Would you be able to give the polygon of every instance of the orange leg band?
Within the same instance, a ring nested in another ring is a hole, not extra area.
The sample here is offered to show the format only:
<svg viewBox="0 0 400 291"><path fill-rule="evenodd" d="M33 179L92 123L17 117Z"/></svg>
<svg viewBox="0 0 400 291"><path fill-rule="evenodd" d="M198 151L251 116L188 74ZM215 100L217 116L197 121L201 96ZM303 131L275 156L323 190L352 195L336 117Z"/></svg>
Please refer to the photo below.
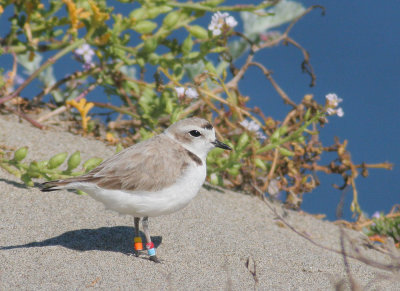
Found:
<svg viewBox="0 0 400 291"><path fill-rule="evenodd" d="M134 247L136 251L143 250L143 246L142 242L141 237L135 237L134 240Z"/></svg>

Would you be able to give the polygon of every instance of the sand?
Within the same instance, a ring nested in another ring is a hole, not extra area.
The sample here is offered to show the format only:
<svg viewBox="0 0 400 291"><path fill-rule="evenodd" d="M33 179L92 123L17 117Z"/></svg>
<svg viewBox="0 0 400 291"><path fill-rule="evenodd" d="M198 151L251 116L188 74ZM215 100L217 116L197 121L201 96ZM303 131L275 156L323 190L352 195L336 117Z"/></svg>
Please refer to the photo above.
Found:
<svg viewBox="0 0 400 291"><path fill-rule="evenodd" d="M64 191L44 193L35 188L27 188L15 177L0 169L0 290L79 290L92 288L114 290L198 290L202 289L223 290L334 290L336 284L343 280L345 290L350 288L342 255L319 248L300 236L278 221L270 209L258 198L229 191L221 192L202 189L199 194L185 209L170 215L150 219L150 230L162 263L158 264L149 261L145 255L138 258L132 255L134 230L132 217L119 215L111 211L105 210L103 205L86 196ZM0 115L0 144L12 147L29 146L28 159L47 159L58 152L81 150L83 159L94 156L107 157L113 154L115 150L99 141L78 136L55 129L39 130L26 123L20 123L13 117ZM300 232L305 234L322 245L340 250L338 225L296 212L282 209L279 205L275 205L279 213ZM354 279L364 290L400 290L399 275L373 267L349 258L349 268ZM390 263L388 256L375 250L365 247L366 237L359 232L345 230L366 257L384 263ZM255 277L246 265L247 260L257 268Z"/></svg>

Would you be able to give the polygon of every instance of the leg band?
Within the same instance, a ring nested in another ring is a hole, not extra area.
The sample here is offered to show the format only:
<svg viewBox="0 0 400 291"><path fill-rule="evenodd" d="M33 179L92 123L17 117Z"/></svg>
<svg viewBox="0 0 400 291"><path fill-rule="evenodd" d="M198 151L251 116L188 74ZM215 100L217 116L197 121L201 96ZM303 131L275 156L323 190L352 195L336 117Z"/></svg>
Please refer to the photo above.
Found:
<svg viewBox="0 0 400 291"><path fill-rule="evenodd" d="M148 253L149 256L155 256L156 254L155 248L154 247L154 243L152 242L148 242L150 243L146 243L146 246Z"/></svg>
<svg viewBox="0 0 400 291"><path fill-rule="evenodd" d="M141 237L134 237L134 247L136 251L143 250L143 246Z"/></svg>

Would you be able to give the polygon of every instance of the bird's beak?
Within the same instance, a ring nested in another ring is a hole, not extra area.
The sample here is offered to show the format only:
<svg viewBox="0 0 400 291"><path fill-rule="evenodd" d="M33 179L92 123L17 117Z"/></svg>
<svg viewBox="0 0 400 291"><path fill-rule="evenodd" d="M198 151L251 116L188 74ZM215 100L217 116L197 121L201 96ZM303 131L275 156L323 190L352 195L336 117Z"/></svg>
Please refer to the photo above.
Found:
<svg viewBox="0 0 400 291"><path fill-rule="evenodd" d="M217 147L228 150L232 150L232 148L227 145L223 143L218 140L216 140L213 142L211 143L216 147Z"/></svg>

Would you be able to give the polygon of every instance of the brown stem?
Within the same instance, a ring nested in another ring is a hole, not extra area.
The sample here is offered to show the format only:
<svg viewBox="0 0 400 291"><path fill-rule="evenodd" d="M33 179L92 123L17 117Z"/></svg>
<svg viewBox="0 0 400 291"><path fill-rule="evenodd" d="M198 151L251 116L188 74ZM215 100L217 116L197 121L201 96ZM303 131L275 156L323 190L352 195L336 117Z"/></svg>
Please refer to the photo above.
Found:
<svg viewBox="0 0 400 291"><path fill-rule="evenodd" d="M366 164L364 163L359 165L355 165L356 168L373 168L378 169L376 168L381 168L389 170L392 170L393 166L393 164L388 162L382 162L384 163L372 164Z"/></svg>
<svg viewBox="0 0 400 291"><path fill-rule="evenodd" d="M47 114L39 118L38 121L42 122L54 116L62 113L66 111L67 110L67 106L64 105L59 107ZM86 97L87 94L96 88L99 83L101 83L101 79L100 78L97 82L92 84L74 99L76 101L78 101L83 98Z"/></svg>
<svg viewBox="0 0 400 291"><path fill-rule="evenodd" d="M314 245L321 248L338 254L342 254L341 250L338 250L325 246L315 241L308 236L303 233L299 231L293 226L285 220L285 218L281 216L273 206L269 203L265 197L261 192L262 198L263 196L263 201L268 208L272 211L277 218L291 230L295 233L308 241ZM357 255L347 254L347 257L352 258L373 267L380 269L391 271L400 269L400 265L388 264L384 264L367 258L363 256L356 249ZM257 190L262 191L255 185L252 186Z"/></svg>
<svg viewBox="0 0 400 291"><path fill-rule="evenodd" d="M267 179L265 183L262 188L263 191L265 192L268 188L268 186L270 182L271 181L276 168L279 156L279 152L277 148L275 148L274 153L274 157L272 165L267 177Z"/></svg>
<svg viewBox="0 0 400 291"><path fill-rule="evenodd" d="M303 71L304 72L305 72L311 77L311 81L310 86L311 87L315 86L316 78L313 68L309 60L309 53L299 44L291 38L289 37L287 37L285 41L292 44L293 45L302 51L304 58L304 59L301 66Z"/></svg>
<svg viewBox="0 0 400 291"><path fill-rule="evenodd" d="M226 85L227 88L237 88L239 82L244 75L248 68L250 64L253 60L255 52L267 47L271 47L277 44L282 41L286 41L290 42L288 35L291 30L296 23L303 17L314 9L319 8L323 10L323 14L325 11L325 7L318 5L314 5L309 7L305 12L292 21L284 33L279 37L271 41L263 43L258 45L251 42L248 38L243 35L239 33L234 33L237 35L245 39L251 45L250 52L245 63L236 74L233 79L229 81ZM302 50L304 57L305 55L305 60L302 65L303 69L309 73L312 79L311 85L315 83L315 75L311 66L307 59L309 59L308 54L309 53L305 54L306 51L299 45L296 43L299 46L294 45Z"/></svg>
<svg viewBox="0 0 400 291"><path fill-rule="evenodd" d="M266 77L270 82L274 88L278 93L287 105L288 103L294 107L297 107L297 104L290 99L289 97L283 90L276 82L273 78L272 79L271 73L266 67L261 64L257 62L251 62L247 65L251 66L255 66L261 69Z"/></svg>
<svg viewBox="0 0 400 291"><path fill-rule="evenodd" d="M3 105L6 110L11 112L15 114L24 119L30 123L34 126L40 129L43 129L44 127L43 125L32 119L23 113L24 112L18 111L16 110L3 104Z"/></svg>
<svg viewBox="0 0 400 291"><path fill-rule="evenodd" d="M226 85L227 88L237 88L238 84L238 83L242 78L247 70L249 66L249 63L253 60L254 56L254 54L250 53L252 54L249 54L245 63L240 69L232 80L229 81Z"/></svg>
<svg viewBox="0 0 400 291"><path fill-rule="evenodd" d="M40 102L40 101L43 97L44 96L48 94L55 89L59 87L63 84L71 80L77 79L82 77L87 74L89 74L96 73L101 71L101 68L97 67L84 71L78 71L72 74L71 74L64 78L58 81L51 86L44 89L37 95L32 99L36 102Z"/></svg>
<svg viewBox="0 0 400 291"><path fill-rule="evenodd" d="M92 102L96 107L105 108L113 110L117 112L131 116L135 118L141 119L139 117L139 116L133 113L128 109L112 105L112 104L103 103L99 102Z"/></svg>

